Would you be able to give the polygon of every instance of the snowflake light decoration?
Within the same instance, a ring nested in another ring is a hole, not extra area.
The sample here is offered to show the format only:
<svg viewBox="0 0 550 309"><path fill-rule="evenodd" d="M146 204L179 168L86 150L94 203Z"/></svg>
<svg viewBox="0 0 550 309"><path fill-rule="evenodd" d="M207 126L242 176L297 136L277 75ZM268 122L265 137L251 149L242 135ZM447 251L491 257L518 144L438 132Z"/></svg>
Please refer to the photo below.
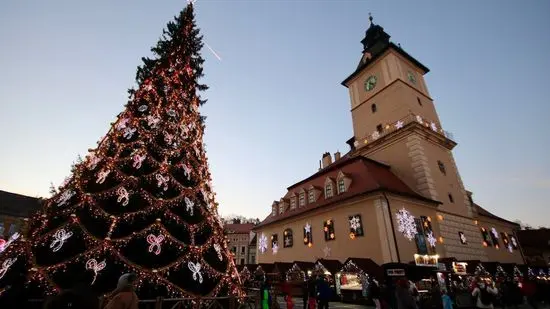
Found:
<svg viewBox="0 0 550 309"><path fill-rule="evenodd" d="M410 242L418 233L417 228L414 216L411 215L409 211L404 208L397 212L396 216L398 225L398 231L401 232Z"/></svg>
<svg viewBox="0 0 550 309"><path fill-rule="evenodd" d="M356 231L360 228L361 228L361 224L360 220L356 215L349 220L350 226L350 228Z"/></svg>
<svg viewBox="0 0 550 309"><path fill-rule="evenodd" d="M467 239L465 235L461 232L459 232L459 234L460 240L462 244L467 244Z"/></svg>
<svg viewBox="0 0 550 309"><path fill-rule="evenodd" d="M262 254L266 252L267 250L267 240L268 242L266 235L262 233L259 239L258 240L258 247L260 251Z"/></svg>
<svg viewBox="0 0 550 309"><path fill-rule="evenodd" d="M491 232L496 240L497 238L498 240L499 236L497 230L493 227L491 230Z"/></svg>
<svg viewBox="0 0 550 309"><path fill-rule="evenodd" d="M427 240L431 247L436 247L437 239L434 237L433 232L429 232L427 235Z"/></svg>

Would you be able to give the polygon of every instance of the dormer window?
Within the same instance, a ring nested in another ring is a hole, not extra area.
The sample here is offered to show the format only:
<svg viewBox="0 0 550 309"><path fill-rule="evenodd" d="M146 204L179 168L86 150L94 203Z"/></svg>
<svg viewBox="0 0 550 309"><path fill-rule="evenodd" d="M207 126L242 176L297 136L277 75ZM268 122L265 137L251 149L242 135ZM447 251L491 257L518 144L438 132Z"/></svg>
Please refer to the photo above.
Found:
<svg viewBox="0 0 550 309"><path fill-rule="evenodd" d="M295 209L296 207L296 198L294 197L293 196L290 200L290 209Z"/></svg>
<svg viewBox="0 0 550 309"><path fill-rule="evenodd" d="M283 203L279 203L279 214L283 214L284 212L284 205Z"/></svg>
<svg viewBox="0 0 550 309"><path fill-rule="evenodd" d="M273 205L272 208L272 216L276 216L277 212L277 208L276 205Z"/></svg>
<svg viewBox="0 0 550 309"><path fill-rule="evenodd" d="M346 190L344 179L343 178L338 180L338 193L341 194L345 192Z"/></svg>
<svg viewBox="0 0 550 309"><path fill-rule="evenodd" d="M325 185L325 198L331 198L333 196L332 183L330 182Z"/></svg>
<svg viewBox="0 0 550 309"><path fill-rule="evenodd" d="M314 203L315 201L315 194L314 190L310 190L308 193L308 203Z"/></svg>
<svg viewBox="0 0 550 309"><path fill-rule="evenodd" d="M299 206L301 207L305 206L305 192L301 192L299 195Z"/></svg>

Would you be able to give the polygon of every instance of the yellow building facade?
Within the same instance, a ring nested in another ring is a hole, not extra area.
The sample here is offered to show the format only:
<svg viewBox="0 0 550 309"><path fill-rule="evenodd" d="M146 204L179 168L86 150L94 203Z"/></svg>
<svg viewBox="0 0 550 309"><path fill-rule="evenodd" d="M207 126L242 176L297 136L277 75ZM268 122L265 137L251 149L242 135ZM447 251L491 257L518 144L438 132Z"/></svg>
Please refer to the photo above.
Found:
<svg viewBox="0 0 550 309"><path fill-rule="evenodd" d="M319 258L329 258L343 261L350 257L369 258L380 264L392 262L410 262L421 256L453 257L459 260L492 261L523 264L524 259L515 232L519 226L488 212L473 202L471 193L466 190L451 151L457 145L451 134L443 129L424 77L429 70L400 47L390 42L388 34L372 21L362 41L363 51L358 68L342 83L349 91L354 136L347 142L352 149L345 155L324 153L320 171L289 187L286 195L272 204L271 214L255 228L258 238L257 255L258 263L305 261L314 261Z"/></svg>

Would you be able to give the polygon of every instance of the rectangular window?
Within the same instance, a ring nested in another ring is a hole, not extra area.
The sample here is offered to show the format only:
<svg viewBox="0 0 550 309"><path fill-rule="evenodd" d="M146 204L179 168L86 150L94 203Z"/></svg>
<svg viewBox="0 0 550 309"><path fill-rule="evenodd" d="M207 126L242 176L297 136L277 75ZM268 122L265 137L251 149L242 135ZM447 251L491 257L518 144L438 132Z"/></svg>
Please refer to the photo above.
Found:
<svg viewBox="0 0 550 309"><path fill-rule="evenodd" d="M242 258L240 260L240 265L244 265L245 264L245 260L246 259Z"/></svg>
<svg viewBox="0 0 550 309"><path fill-rule="evenodd" d="M346 191L344 179L340 179L338 182L338 190L339 194L344 193Z"/></svg>
<svg viewBox="0 0 550 309"><path fill-rule="evenodd" d="M244 255L245 251L245 246L242 246L241 249L241 253L243 253Z"/></svg>
<svg viewBox="0 0 550 309"><path fill-rule="evenodd" d="M483 241L483 245L486 247L492 246L491 238L488 232L485 228L482 227L480 230L481 230L482 237Z"/></svg>
<svg viewBox="0 0 550 309"><path fill-rule="evenodd" d="M279 203L279 214L283 214L284 212L284 203Z"/></svg>
<svg viewBox="0 0 550 309"><path fill-rule="evenodd" d="M331 198L332 196L332 184L330 183L325 186L325 198Z"/></svg>
<svg viewBox="0 0 550 309"><path fill-rule="evenodd" d="M308 193L308 202L310 203L314 203L315 201L315 194L314 190L310 190Z"/></svg>
<svg viewBox="0 0 550 309"><path fill-rule="evenodd" d="M418 254L425 255L429 254L428 247L426 243L426 237L424 233L423 224L422 220L418 218L415 218L414 220L417 229L417 233L415 237L417 246Z"/></svg>
<svg viewBox="0 0 550 309"><path fill-rule="evenodd" d="M514 236L510 236L510 241L514 250L518 250L519 246L519 245L515 237Z"/></svg>
<svg viewBox="0 0 550 309"><path fill-rule="evenodd" d="M274 245L278 246L278 236L277 234L273 234L271 237L271 243L273 249Z"/></svg>
<svg viewBox="0 0 550 309"><path fill-rule="evenodd" d="M303 227L304 241L304 245L309 245L310 247L312 243L312 239L311 224L310 226L308 222L304 228Z"/></svg>
<svg viewBox="0 0 550 309"><path fill-rule="evenodd" d="M451 193L449 193L448 196L450 203L454 203L454 199Z"/></svg>
<svg viewBox="0 0 550 309"><path fill-rule="evenodd" d="M356 237L364 236L363 224L362 223L361 217L360 213L355 215L347 217L349 218L350 230L350 238L352 238L352 239Z"/></svg>
<svg viewBox="0 0 550 309"><path fill-rule="evenodd" d="M299 206L302 207L305 205L305 193L300 193L299 196Z"/></svg>
<svg viewBox="0 0 550 309"><path fill-rule="evenodd" d="M499 235L495 228L493 227L490 232L490 236L495 248L499 249L498 248L500 247L498 239Z"/></svg>
<svg viewBox="0 0 550 309"><path fill-rule="evenodd" d="M325 241L328 241L335 240L335 233L334 224L333 220L329 220L331 219L324 221L324 231Z"/></svg>
<svg viewBox="0 0 550 309"><path fill-rule="evenodd" d="M291 198L290 207L291 209L295 209L296 207L296 201L295 197L293 197Z"/></svg>
<svg viewBox="0 0 550 309"><path fill-rule="evenodd" d="M272 206L272 216L276 216L277 210L278 209L274 206Z"/></svg>
<svg viewBox="0 0 550 309"><path fill-rule="evenodd" d="M284 248L288 248L293 246L293 234L291 229L286 229L284 232L284 241L283 246Z"/></svg>

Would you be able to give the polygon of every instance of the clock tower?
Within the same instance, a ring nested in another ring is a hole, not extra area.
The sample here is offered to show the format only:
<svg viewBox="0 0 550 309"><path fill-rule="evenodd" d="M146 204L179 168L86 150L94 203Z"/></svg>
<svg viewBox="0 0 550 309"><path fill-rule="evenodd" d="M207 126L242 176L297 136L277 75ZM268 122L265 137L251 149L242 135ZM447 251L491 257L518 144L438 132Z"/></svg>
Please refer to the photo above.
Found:
<svg viewBox="0 0 550 309"><path fill-rule="evenodd" d="M457 145L451 134L444 130L423 76L430 70L399 46L391 42L389 34L369 16L370 24L361 43L363 47L361 59L355 71L341 83L349 89L354 136L348 142L354 155L367 157L391 166L392 171L413 189L427 198L440 202L438 216L446 218L440 224L440 233L446 240L444 246L449 256L460 256L471 259L487 260L483 249L466 248L460 244L459 229L470 231L471 242L478 244L482 242L478 227L474 223L475 213L470 196L465 189L451 150Z"/></svg>

